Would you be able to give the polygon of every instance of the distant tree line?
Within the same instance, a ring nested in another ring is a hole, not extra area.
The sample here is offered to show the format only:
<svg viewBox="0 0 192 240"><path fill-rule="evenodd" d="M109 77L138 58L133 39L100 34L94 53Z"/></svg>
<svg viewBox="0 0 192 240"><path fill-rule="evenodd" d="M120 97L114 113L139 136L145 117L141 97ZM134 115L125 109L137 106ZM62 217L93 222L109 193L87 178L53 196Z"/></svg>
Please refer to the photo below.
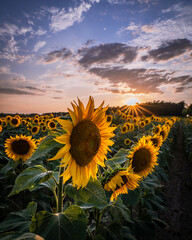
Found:
<svg viewBox="0 0 192 240"><path fill-rule="evenodd" d="M171 102L157 101L152 101L154 102L149 102L137 104L133 107L139 108L145 116L151 116L152 114L158 116L184 116L188 115L192 116L192 104L191 104L187 106L185 102L183 101L182 101L178 103ZM128 113L127 109L130 107L126 105L123 106L112 107L108 107L107 114L110 114L113 109L114 112L118 109L125 113ZM68 112L52 112L48 113L44 113L39 115L47 115L51 114L55 117L65 116ZM36 113L26 114L21 114L17 113L22 117L27 117L25 116L33 117L37 114ZM17 114L10 114L0 113L0 117L4 117L8 115L9 115L13 116ZM141 111L139 115L143 115L141 113Z"/></svg>
<svg viewBox="0 0 192 240"><path fill-rule="evenodd" d="M140 109L140 111L136 111L140 114L138 115L142 115L141 112L146 116L151 116L152 114L158 116L186 116L187 114L192 115L192 104L191 104L188 106L187 107L184 101L182 101L178 103L171 102L157 101L152 101L154 102L149 102L137 104L131 108L135 108ZM108 111L109 113L112 109L114 111L118 109L120 109L122 112L127 113L128 111L126 110L130 107L125 105L121 107L110 107Z"/></svg>

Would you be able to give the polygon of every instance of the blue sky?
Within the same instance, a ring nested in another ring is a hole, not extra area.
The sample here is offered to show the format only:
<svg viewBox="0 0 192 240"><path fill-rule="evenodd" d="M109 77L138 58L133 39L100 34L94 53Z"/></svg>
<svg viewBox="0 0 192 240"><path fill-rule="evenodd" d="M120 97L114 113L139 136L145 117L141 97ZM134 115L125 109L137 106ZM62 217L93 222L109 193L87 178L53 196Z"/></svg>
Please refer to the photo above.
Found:
<svg viewBox="0 0 192 240"><path fill-rule="evenodd" d="M0 112L13 113L47 112L66 111L72 101L79 97L85 104L90 94L94 96L97 107L103 100L111 106L118 106L126 104L132 98L136 98L140 102L159 100L179 102L183 100L188 104L192 102L192 1L160 0L84 0L80 1L48 0L1 0L0 7Z"/></svg>

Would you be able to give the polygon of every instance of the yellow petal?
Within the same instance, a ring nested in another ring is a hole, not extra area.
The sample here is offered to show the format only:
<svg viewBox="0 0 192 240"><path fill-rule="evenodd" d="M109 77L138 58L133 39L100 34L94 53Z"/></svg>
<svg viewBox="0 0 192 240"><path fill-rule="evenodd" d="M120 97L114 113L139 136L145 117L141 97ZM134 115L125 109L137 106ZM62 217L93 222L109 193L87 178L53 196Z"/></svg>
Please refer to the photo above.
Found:
<svg viewBox="0 0 192 240"><path fill-rule="evenodd" d="M57 119L58 123L62 125L63 129L67 131L67 133L71 133L71 132L73 128L73 126L70 120L68 120L58 119L58 121Z"/></svg>

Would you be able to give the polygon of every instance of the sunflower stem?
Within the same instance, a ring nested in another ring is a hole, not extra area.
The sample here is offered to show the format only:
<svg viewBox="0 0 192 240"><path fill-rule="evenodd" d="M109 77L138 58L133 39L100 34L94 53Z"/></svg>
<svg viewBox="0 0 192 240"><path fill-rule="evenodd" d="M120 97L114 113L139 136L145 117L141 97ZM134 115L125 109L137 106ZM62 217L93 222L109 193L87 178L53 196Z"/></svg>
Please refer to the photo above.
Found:
<svg viewBox="0 0 192 240"><path fill-rule="evenodd" d="M58 185L59 187L59 184L54 176L52 176L53 179L57 187Z"/></svg>
<svg viewBox="0 0 192 240"><path fill-rule="evenodd" d="M59 178L58 193L58 206L57 210L58 214L60 212L62 212L63 208L63 196L62 198L63 194L63 176L60 175L64 172L64 167L61 167L60 170L60 174L59 172L60 177Z"/></svg>
<svg viewBox="0 0 192 240"><path fill-rule="evenodd" d="M98 228L98 227L100 223L101 218L100 211L99 209L96 209L96 233Z"/></svg>
<svg viewBox="0 0 192 240"><path fill-rule="evenodd" d="M55 199L56 205L56 209L58 209L58 197L55 190L53 190L53 192Z"/></svg>

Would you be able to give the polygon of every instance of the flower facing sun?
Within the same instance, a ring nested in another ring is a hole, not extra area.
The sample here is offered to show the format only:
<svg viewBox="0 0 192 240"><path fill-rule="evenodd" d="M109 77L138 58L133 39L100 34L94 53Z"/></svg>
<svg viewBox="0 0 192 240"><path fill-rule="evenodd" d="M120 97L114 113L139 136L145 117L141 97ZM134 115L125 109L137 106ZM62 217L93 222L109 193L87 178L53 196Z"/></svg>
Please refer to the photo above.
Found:
<svg viewBox="0 0 192 240"><path fill-rule="evenodd" d="M110 199L111 201L116 200L117 196L121 194L127 194L128 192L127 188L131 190L133 190L138 187L139 183L139 182L141 179L142 178L138 175L133 173L133 172L130 166L127 170L117 170L117 172L113 173L112 176L107 179L104 185L104 189L107 191L113 191L113 192Z"/></svg>
<svg viewBox="0 0 192 240"><path fill-rule="evenodd" d="M141 138L137 144L133 149L127 157L131 159L130 164L131 168L132 168L134 173L140 175L141 177L145 177L154 170L155 165L158 165L157 160L158 149L154 147L151 141L147 142L146 143L146 138L145 136Z"/></svg>
<svg viewBox="0 0 192 240"><path fill-rule="evenodd" d="M111 122L107 122L107 118L105 114L107 107L102 109L103 103L94 111L94 100L91 96L85 109L82 102L78 98L78 105L75 101L75 104L71 103L73 107L74 111L68 109L72 122L68 120L57 119L58 122L67 133L60 136L56 137L55 141L66 145L59 150L57 154L52 158L48 160L52 160L61 159L62 166L67 168L62 175L64 176L64 183L72 176L73 185L78 187L78 188L86 186L91 176L95 180L98 169L97 164L105 167L104 161L106 158L107 151L111 149L108 147L113 145L113 141L109 139L114 136L113 131L117 128L113 127L109 127Z"/></svg>
<svg viewBox="0 0 192 240"><path fill-rule="evenodd" d="M9 158L13 159L14 161L18 161L21 159L22 161L26 161L33 153L36 147L34 140L30 139L33 137L31 136L26 136L22 135L20 136L16 135L16 137L10 137L10 138L6 140L5 145L6 150L5 151Z"/></svg>

